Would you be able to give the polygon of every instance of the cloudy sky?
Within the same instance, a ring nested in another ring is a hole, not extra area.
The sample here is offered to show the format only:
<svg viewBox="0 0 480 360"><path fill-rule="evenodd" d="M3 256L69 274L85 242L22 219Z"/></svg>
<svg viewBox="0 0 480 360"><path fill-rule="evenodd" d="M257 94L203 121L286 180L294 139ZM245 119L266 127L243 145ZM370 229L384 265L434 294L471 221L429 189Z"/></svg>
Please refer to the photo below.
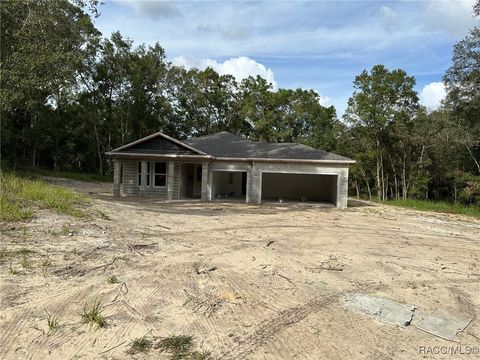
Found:
<svg viewBox="0 0 480 360"><path fill-rule="evenodd" d="M475 0L373 1L225 1L219 2L199 1L107 0L101 8L102 15L95 22L105 36L117 30L137 44L159 42L166 51L168 60L182 66L203 68L209 65L221 73L229 73L240 79L249 75L261 75L273 83L275 87L316 89L321 95L323 104L335 106L339 114L343 113L348 98L352 92L352 81L359 72L381 62L391 69L401 68L417 78L417 88L424 106L436 108L444 92L441 78L451 61L452 46L465 36L474 23L471 11Z"/></svg>

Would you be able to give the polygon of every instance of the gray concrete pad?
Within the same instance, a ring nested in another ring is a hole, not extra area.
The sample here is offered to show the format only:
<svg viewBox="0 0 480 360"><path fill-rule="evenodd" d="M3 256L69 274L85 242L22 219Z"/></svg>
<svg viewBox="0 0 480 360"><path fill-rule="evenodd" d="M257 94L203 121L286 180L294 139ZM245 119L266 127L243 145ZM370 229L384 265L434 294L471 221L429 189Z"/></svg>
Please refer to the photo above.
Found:
<svg viewBox="0 0 480 360"><path fill-rule="evenodd" d="M415 306L413 305L400 303L390 300L363 294L354 293L344 296L343 300L346 308L352 310L359 312L383 322L396 325L404 326L408 326L412 320L415 310Z"/></svg>
<svg viewBox="0 0 480 360"><path fill-rule="evenodd" d="M459 331L462 331L468 326L472 319L467 319L458 317L448 313L441 310L437 310L429 316L426 317L414 325L418 329L447 340L453 340Z"/></svg>

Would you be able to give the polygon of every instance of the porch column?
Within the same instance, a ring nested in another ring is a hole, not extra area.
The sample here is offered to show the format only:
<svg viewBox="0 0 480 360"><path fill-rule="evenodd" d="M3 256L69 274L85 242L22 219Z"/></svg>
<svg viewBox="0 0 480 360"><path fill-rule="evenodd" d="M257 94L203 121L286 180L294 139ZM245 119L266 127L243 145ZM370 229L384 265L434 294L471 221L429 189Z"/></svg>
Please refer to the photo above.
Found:
<svg viewBox="0 0 480 360"><path fill-rule="evenodd" d="M252 162L252 167L250 173L250 181L247 183L251 185L250 186L249 192L250 192L249 202L254 203L260 204L262 195L261 193L262 187L262 172L256 168L255 164L253 163ZM247 174L247 178L248 180L248 176Z"/></svg>
<svg viewBox="0 0 480 360"><path fill-rule="evenodd" d="M246 183L246 203L250 203L252 202L251 195L252 177L251 174L252 173L251 166L247 172Z"/></svg>
<svg viewBox="0 0 480 360"><path fill-rule="evenodd" d="M212 201L212 177L210 165L208 162L204 162L203 164L202 162L202 171L201 192L201 197L202 201Z"/></svg>
<svg viewBox="0 0 480 360"><path fill-rule="evenodd" d="M168 163L167 176L167 200L173 200L174 198L174 170L175 164L173 161L169 161Z"/></svg>
<svg viewBox="0 0 480 360"><path fill-rule="evenodd" d="M337 188L336 197L337 195L336 204L337 208L347 208L348 200L348 169L343 169L339 171L337 178Z"/></svg>
<svg viewBox="0 0 480 360"><path fill-rule="evenodd" d="M147 162L146 160L142 160L141 163L141 178L140 191L140 195L143 196L146 188L147 180Z"/></svg>
<svg viewBox="0 0 480 360"><path fill-rule="evenodd" d="M113 185L113 196L116 197L120 197L120 179L121 167L121 163L118 159L114 159L113 161L114 165Z"/></svg>

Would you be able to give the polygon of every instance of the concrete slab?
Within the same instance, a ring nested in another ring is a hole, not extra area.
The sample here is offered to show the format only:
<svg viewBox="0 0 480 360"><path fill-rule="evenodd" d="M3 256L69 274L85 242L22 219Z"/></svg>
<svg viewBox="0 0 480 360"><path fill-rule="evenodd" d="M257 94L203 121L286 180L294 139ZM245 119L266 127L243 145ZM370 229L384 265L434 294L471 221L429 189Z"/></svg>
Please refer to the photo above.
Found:
<svg viewBox="0 0 480 360"><path fill-rule="evenodd" d="M343 299L345 308L359 312L383 322L396 325L404 326L408 326L412 320L415 310L415 306L413 305L400 303L390 300L363 294L354 293L346 295Z"/></svg>
<svg viewBox="0 0 480 360"><path fill-rule="evenodd" d="M459 331L463 331L470 323L472 320L472 318L468 319L458 317L448 313L441 310L436 310L435 312L425 318L414 325L418 329L447 340L453 340Z"/></svg>

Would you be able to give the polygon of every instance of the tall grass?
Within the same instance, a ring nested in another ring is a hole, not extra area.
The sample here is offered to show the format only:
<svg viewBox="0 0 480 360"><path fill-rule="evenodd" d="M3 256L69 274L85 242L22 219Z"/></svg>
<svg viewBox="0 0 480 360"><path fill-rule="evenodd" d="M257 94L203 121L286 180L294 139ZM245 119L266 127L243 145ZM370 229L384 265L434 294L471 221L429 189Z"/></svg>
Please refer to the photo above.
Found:
<svg viewBox="0 0 480 360"><path fill-rule="evenodd" d="M88 173L83 173L64 171L58 171L42 169L30 169L26 168L16 172L24 177L33 177L46 176L60 178L64 178L81 181L90 182L112 182L114 177Z"/></svg>
<svg viewBox="0 0 480 360"><path fill-rule="evenodd" d="M12 221L26 220L34 216L34 206L51 209L59 213L77 217L84 217L86 214L82 207L88 203L89 199L84 195L75 192L69 189L44 182L37 179L26 178L18 176L12 173L3 173L0 178L1 182L0 191L0 206L1 220Z"/></svg>
<svg viewBox="0 0 480 360"><path fill-rule="evenodd" d="M411 208L422 211L430 211L443 213L460 214L480 218L480 206L470 205L463 205L440 201L417 200L413 199L407 199L405 200L390 200L384 203L391 205L404 207Z"/></svg>

